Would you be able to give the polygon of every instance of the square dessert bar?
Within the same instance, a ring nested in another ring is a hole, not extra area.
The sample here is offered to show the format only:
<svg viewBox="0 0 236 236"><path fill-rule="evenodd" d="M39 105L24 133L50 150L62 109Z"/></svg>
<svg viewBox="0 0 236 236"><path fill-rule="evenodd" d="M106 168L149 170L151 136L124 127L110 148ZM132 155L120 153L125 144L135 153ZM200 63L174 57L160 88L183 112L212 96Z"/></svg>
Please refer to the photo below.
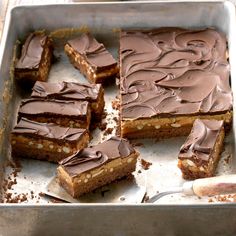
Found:
<svg viewBox="0 0 236 236"><path fill-rule="evenodd" d="M53 83L43 82L37 81L34 86L32 90L33 90L31 97L37 98L50 99L65 100L69 100L88 101L90 104L92 115L97 119L101 119L102 114L104 109L105 102L104 101L104 90L101 85L102 84L86 84L70 82L63 82Z"/></svg>
<svg viewBox="0 0 236 236"><path fill-rule="evenodd" d="M74 128L82 128L89 129L91 115L89 103L86 101L73 101L51 100L47 100L35 98L27 99L21 102L18 114L18 121L22 117L39 122L46 123L54 123L62 126Z"/></svg>
<svg viewBox="0 0 236 236"><path fill-rule="evenodd" d="M113 137L108 140L95 146L83 149L76 154L69 157L61 161L58 170L58 176L60 185L65 188L67 192L75 198L79 197L83 194L90 192L115 180L131 174L135 170L136 166L137 158L139 154L134 149L128 141L124 139L116 137Z"/></svg>
<svg viewBox="0 0 236 236"><path fill-rule="evenodd" d="M89 141L89 137L88 132L84 129L73 128L67 127L61 127L57 125L50 123L40 123L22 118L18 124L14 128L11 134L12 155L18 157L35 158L33 159L45 160L53 162L57 162L69 156L87 146Z"/></svg>
<svg viewBox="0 0 236 236"><path fill-rule="evenodd" d="M194 123L190 134L185 142L182 146L178 158L178 167L182 170L183 178L188 179L193 179L213 176L216 168L218 164L223 146L224 138L225 134L223 121L209 120L203 120L197 119Z"/></svg>
<svg viewBox="0 0 236 236"><path fill-rule="evenodd" d="M229 64L227 60L227 44L225 36L213 29L191 30L176 28L161 28L156 30L146 31L125 31L121 32L120 41L120 86L121 106L120 110L121 130L121 136L131 138L141 138L145 137L166 138L177 136L188 135L192 127L194 121L198 118L220 120L224 120L226 128L230 128L232 119L232 94L229 79Z"/></svg>
<svg viewBox="0 0 236 236"><path fill-rule="evenodd" d="M99 43L91 34L87 33L79 37L68 41L64 47L65 51L69 58L71 62L75 67L75 68L79 69L82 74L84 74L87 79L92 83L101 83L108 82L108 79L115 76L119 71L116 60L113 57L107 50L102 43Z"/></svg>
<svg viewBox="0 0 236 236"><path fill-rule="evenodd" d="M33 83L36 81L45 81L47 80L51 64L53 54L52 53L53 49L52 44L52 40L48 36L40 32L30 33L22 47L20 58L16 61L15 68L14 72L16 79L29 81Z"/></svg>

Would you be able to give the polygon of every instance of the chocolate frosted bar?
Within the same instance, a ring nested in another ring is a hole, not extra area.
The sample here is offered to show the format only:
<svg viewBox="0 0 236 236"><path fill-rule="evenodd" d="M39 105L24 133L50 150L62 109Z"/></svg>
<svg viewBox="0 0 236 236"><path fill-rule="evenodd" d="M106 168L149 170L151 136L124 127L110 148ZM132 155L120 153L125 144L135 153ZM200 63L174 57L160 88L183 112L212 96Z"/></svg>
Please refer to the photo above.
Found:
<svg viewBox="0 0 236 236"><path fill-rule="evenodd" d="M224 138L225 135L223 121L209 120L202 120L198 119L194 122L192 130L190 134L185 142L182 146L178 158L178 166L181 170L185 179L193 179L213 176L218 163L220 158L220 154L222 150Z"/></svg>
<svg viewBox="0 0 236 236"><path fill-rule="evenodd" d="M33 98L31 99L27 99L22 101L19 109L18 117L18 121L22 117L39 122L46 123L53 123L57 124L61 126L79 128L84 128L88 129L89 128L91 116L90 111L89 103L85 101L73 101L51 100L46 100Z"/></svg>
<svg viewBox="0 0 236 236"><path fill-rule="evenodd" d="M91 112L96 116L94 117L100 119L102 115L105 103L104 100L104 90L100 84L86 84L70 82L51 83L43 82L39 82L39 81L35 83L31 97L38 98L48 99L67 100L71 100L86 101L90 102Z"/></svg>
<svg viewBox="0 0 236 236"><path fill-rule="evenodd" d="M121 32L120 45L120 76L121 112L121 133L122 137L137 138L148 137L165 138L189 134L193 123L196 118L223 120L225 121L226 126L230 127L232 116L232 94L229 82L229 64L227 60L227 45L225 36L218 32L212 29L196 30L198 31L175 28L160 28L160 29L149 31L127 31Z"/></svg>
<svg viewBox="0 0 236 236"><path fill-rule="evenodd" d="M43 33L35 33L30 34L23 45L20 58L17 61L15 65L15 71L14 71L16 79L23 80L33 83L36 81L46 81L48 76L49 71L51 66L52 56L52 40L47 36Z"/></svg>
<svg viewBox="0 0 236 236"><path fill-rule="evenodd" d="M59 182L64 189L75 198L79 197L81 195L92 191L97 188L105 185L117 179L119 179L130 174L135 170L138 154L127 140L116 137L113 137L108 140L104 142L92 147L86 148L71 156L61 161L58 168L58 172Z"/></svg>
<svg viewBox="0 0 236 236"><path fill-rule="evenodd" d="M93 83L102 83L106 82L111 77L113 77L119 72L116 60L113 57L106 49L103 44L99 43L92 35L87 33L82 35L81 37L69 40L65 46L65 51L69 58L71 62L76 68L80 70L81 73L85 75L88 80Z"/></svg>
<svg viewBox="0 0 236 236"><path fill-rule="evenodd" d="M11 138L12 152L13 156L31 158L42 160L45 160L53 162L57 162L69 156L87 146L89 139L89 135L85 129L72 128L66 127L61 127L54 124L40 123L22 118L18 124L14 128L11 134Z"/></svg>

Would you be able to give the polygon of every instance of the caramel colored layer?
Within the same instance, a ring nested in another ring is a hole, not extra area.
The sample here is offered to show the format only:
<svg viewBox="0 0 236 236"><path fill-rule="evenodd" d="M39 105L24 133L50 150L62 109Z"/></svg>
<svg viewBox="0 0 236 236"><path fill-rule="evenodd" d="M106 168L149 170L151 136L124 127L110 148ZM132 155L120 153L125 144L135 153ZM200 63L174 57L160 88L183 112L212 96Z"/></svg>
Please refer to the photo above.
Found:
<svg viewBox="0 0 236 236"><path fill-rule="evenodd" d="M62 145L60 141L59 144L56 140L52 140L40 138L28 137L23 135L15 134L11 134L12 155L17 157L30 158L42 160L46 160L52 162L58 162L63 159L69 156L86 147L89 141L89 136L86 132L81 139L76 142L64 142Z"/></svg>
<svg viewBox="0 0 236 236"><path fill-rule="evenodd" d="M170 118L171 117L165 118L151 118L147 119L127 120L121 121L121 136L129 138L154 138L160 139L181 136L185 136L189 134L193 125L193 123L197 118L201 119L205 119L224 120L225 124L226 130L230 128L232 120L232 110L223 114L211 115L189 116L178 116Z"/></svg>
<svg viewBox="0 0 236 236"><path fill-rule="evenodd" d="M134 153L124 158L118 158L111 161L97 168L83 173L75 177L71 177L65 170L61 165L58 169L58 176L60 185L72 196L76 198L84 194L92 191L100 187L110 183L115 180L119 179L130 174L135 170L138 153Z"/></svg>

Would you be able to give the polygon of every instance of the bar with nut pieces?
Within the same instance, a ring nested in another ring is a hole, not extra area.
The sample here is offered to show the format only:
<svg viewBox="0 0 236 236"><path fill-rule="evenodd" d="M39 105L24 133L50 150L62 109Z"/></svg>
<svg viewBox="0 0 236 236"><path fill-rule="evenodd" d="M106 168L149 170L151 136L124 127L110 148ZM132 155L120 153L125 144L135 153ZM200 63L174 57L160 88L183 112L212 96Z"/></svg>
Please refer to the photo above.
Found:
<svg viewBox="0 0 236 236"><path fill-rule="evenodd" d="M136 166L137 158L139 154L131 145L127 140L117 137L113 137L99 144L92 147L86 148L71 156L63 160L59 163L60 165L58 168L58 176L60 185L72 196L76 198L86 193L90 192L115 180L131 174L135 170Z"/></svg>

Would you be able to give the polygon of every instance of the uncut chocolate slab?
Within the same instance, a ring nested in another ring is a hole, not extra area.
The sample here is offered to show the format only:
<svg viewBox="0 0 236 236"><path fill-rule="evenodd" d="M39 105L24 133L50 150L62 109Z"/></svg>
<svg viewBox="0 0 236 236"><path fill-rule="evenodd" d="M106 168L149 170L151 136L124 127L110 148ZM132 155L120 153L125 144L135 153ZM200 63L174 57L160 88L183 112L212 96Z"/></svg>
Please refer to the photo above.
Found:
<svg viewBox="0 0 236 236"><path fill-rule="evenodd" d="M88 133L86 129L73 128L67 127L62 127L52 123L41 123L26 119L22 118L12 131L11 135L12 155L18 157L32 158L41 160L45 160L53 162L57 162L73 154L86 147L89 141L89 137Z"/></svg>
<svg viewBox="0 0 236 236"><path fill-rule="evenodd" d="M109 81L109 78L113 77L119 72L116 60L113 57L109 51L105 48L103 44L98 42L91 34L85 32L82 36L68 41L65 46L65 51L69 58L71 62L75 67L75 68L79 69L81 73L85 75L88 80L93 83L104 83Z"/></svg>
<svg viewBox="0 0 236 236"><path fill-rule="evenodd" d="M48 36L43 33L37 32L30 34L27 38L22 48L20 58L16 62L14 71L16 79L28 82L32 84L36 81L46 81L48 77L49 71L51 66L52 56L52 40Z"/></svg>
<svg viewBox="0 0 236 236"><path fill-rule="evenodd" d="M181 170L184 178L187 179L193 179L213 176L216 168L219 161L221 152L223 147L224 136L225 136L223 121L209 120L203 120L197 119L194 123L191 132L182 146L178 158L178 166Z"/></svg>
<svg viewBox="0 0 236 236"><path fill-rule="evenodd" d="M59 182L62 187L66 189L67 192L76 198L85 193L90 192L97 188L105 185L115 180L131 174L135 170L137 158L139 154L135 150L131 145L128 140L116 137L111 137L111 138L99 144L92 147L86 148L80 151L74 155L63 160L59 163L58 172Z"/></svg>
<svg viewBox="0 0 236 236"><path fill-rule="evenodd" d="M225 36L218 32L212 29L194 30L189 30L177 28L161 28L156 30L144 31L125 31L121 32L120 41L120 66L121 122L121 136L130 138L151 137L163 138L175 136L186 135L190 132L193 123L196 118L202 118L224 120L226 125L230 126L232 118L232 94L229 82L229 64L227 60L227 44Z"/></svg>
<svg viewBox="0 0 236 236"><path fill-rule="evenodd" d="M96 118L100 118L103 112L104 106L105 105L104 98L104 90L100 84L86 84L70 82L61 82L55 83L43 82L37 81L34 86L32 90L33 90L31 97L36 98L50 99L65 100L70 100L87 101L89 102L91 106L91 110L96 117Z"/></svg>
<svg viewBox="0 0 236 236"><path fill-rule="evenodd" d="M30 99L26 99L21 102L18 114L18 121L22 117L39 122L48 123L53 123L57 124L61 126L79 128L83 128L87 129L89 128L91 116L89 103L86 101L70 101L38 99L39 98L32 98Z"/></svg>

